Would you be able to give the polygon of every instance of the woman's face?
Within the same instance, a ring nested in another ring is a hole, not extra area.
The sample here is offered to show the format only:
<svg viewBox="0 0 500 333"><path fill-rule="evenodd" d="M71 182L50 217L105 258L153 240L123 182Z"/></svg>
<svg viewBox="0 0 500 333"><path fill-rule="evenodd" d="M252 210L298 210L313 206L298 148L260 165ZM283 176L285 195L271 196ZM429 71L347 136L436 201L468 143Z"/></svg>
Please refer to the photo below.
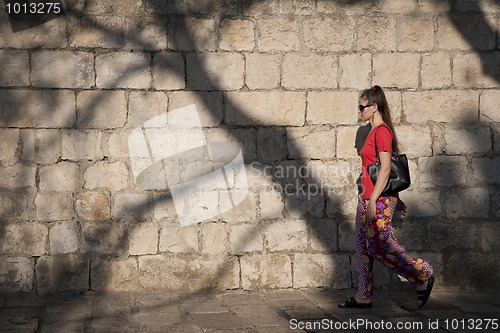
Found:
<svg viewBox="0 0 500 333"><path fill-rule="evenodd" d="M373 114L373 110L374 106L373 104L368 104L368 101L365 99L363 98L359 100L359 106L358 110L360 117L361 120L363 121L367 121L371 118Z"/></svg>

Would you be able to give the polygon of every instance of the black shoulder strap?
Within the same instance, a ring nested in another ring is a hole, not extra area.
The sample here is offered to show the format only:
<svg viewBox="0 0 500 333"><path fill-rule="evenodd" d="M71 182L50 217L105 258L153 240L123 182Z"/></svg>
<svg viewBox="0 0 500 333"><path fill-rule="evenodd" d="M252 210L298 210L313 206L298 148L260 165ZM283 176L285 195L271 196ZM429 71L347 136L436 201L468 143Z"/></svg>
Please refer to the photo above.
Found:
<svg viewBox="0 0 500 333"><path fill-rule="evenodd" d="M391 130L388 126L384 125L379 125L375 131L374 136L375 151L377 160L379 159L378 148L377 150L376 136L377 132L380 127L386 127L392 135L392 131ZM394 146L393 148L393 155L394 153ZM393 146L393 142L392 140L392 144Z"/></svg>

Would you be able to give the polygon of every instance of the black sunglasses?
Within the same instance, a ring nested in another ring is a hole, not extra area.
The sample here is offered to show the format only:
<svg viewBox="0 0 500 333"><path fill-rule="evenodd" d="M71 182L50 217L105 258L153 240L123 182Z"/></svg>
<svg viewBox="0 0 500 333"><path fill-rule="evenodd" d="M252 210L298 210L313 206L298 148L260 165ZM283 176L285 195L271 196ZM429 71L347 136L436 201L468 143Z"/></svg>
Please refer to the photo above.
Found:
<svg viewBox="0 0 500 333"><path fill-rule="evenodd" d="M364 105L359 105L359 109L362 113L364 110L364 109L373 105L375 104L368 104L370 105L362 106Z"/></svg>

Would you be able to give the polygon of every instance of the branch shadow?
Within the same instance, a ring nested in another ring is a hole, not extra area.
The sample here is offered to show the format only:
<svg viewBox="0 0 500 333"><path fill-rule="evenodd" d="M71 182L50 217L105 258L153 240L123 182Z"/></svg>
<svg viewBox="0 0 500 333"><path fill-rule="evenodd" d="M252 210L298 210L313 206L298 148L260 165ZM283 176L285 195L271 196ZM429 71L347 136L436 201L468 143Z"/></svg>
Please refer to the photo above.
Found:
<svg viewBox="0 0 500 333"><path fill-rule="evenodd" d="M329 192L319 197L317 204L312 210L306 208L307 213L301 217L307 225L307 230L322 246L331 250L328 254L330 263L333 267L345 265L345 255L352 259L352 251L340 252L338 246L341 228L343 233L348 232L353 232L352 227L345 223L345 213L340 210L332 215L326 215L326 207L342 207L342 196L334 193ZM69 287L74 283L71 276L71 272L82 270L89 271L89 276L93 276L91 270L106 269L98 266L101 259L106 260L106 256L89 253L82 256L69 256L71 261L54 265L54 282L67 281L70 291L79 292L93 289L91 280L85 285L77 284L77 289ZM177 7L175 2L168 2L148 0L149 6L153 8L155 13L159 13L157 17L158 21L164 22L165 16L174 14L182 16L186 11ZM255 124L253 120L246 115L244 110L227 98L223 89L219 88L219 83L213 81L208 83L211 89L222 92L224 99L224 109L233 112L232 117L237 117L243 123ZM150 193L148 202L139 203L135 206L128 208L140 217L154 205L172 201L169 192L152 199ZM129 234L128 229L132 230L139 221L122 221L124 225L124 231L115 242L115 248L110 252L116 252L124 255ZM285 179L274 177L272 182L282 188L296 181L321 188L323 180L312 177L294 177L298 179ZM192 292L212 292L216 290L217 281L222 280L230 268L230 264L225 263L218 268L212 279L215 287L203 290L195 290ZM485 73L500 82L496 67L491 64L491 57L485 55L481 57ZM87 24L110 34L116 33L93 20L84 12L75 10L73 14L84 18ZM237 132L239 128L222 122L219 126L244 147L246 146ZM248 241L255 235L275 221L268 221L264 228L260 223L249 229L242 238ZM198 70L203 73L207 72L203 59L202 53L187 51L198 66ZM289 214L287 208L299 206L301 198L284 196L285 211ZM457 27L464 37L474 45L473 31L468 31L456 20ZM19 208L4 209L0 218L0 222L8 221ZM302 167L307 168L307 159L300 157L292 160L288 159L283 159L284 164L293 161L298 168ZM244 0L237 3L242 16L244 9L250 9L253 3L258 1ZM265 127L275 138L283 138L283 129L272 127ZM5 117L9 123L16 120L16 113L2 111L0 115L1 119ZM218 6L206 4L202 11L206 15L212 15L214 9ZM26 199L26 205L34 201L35 196L26 189L20 192L33 199ZM255 159L263 166L277 167L265 159ZM98 230L95 237L111 232L108 226ZM346 5L372 1L354 0L339 1ZM0 238L4 239L6 233L5 228L5 223L0 223ZM102 100L94 99L90 109L96 110ZM355 147L360 147L359 143L364 142L362 133L367 130L361 127L360 141L356 140ZM210 104L204 106L216 116L220 110L215 110ZM288 142L289 147L303 156L301 149ZM491 185L490 196L495 196L498 191L497 187ZM455 263L458 258L450 253L449 259L450 264ZM479 168L481 174L488 175L489 167ZM353 275L344 286L354 287ZM184 25L177 28L187 31L184 20L175 21ZM86 114L83 119L85 123L92 118L93 114ZM14 97L14 103L23 103L22 99ZM142 69L138 67L129 69L130 73ZM28 177L27 168L22 174L21 178ZM191 36L186 35L190 43L195 44ZM194 90L194 94L201 94L205 90ZM331 243L334 238L338 244L332 248ZM481 55L483 50L475 47L476 52ZM178 77L184 77L184 72L177 72ZM133 42L140 46L143 41L137 40ZM445 278L450 281L457 276L450 276ZM174 299L171 304L179 303L179 299ZM464 126L468 126L471 121L466 121ZM11 196L11 191L7 191L7 196ZM54 103L49 109L57 107ZM239 246L246 246L245 241ZM464 271L456 270L461 275ZM493 211L490 207L489 217ZM336 284L332 281L326 285ZM347 264L352 265L350 258ZM288 218L288 214L281 217ZM342 256L335 256L339 252ZM174 50L179 46L174 45ZM208 74L206 79L210 81ZM172 42L177 39L171 38ZM254 125L260 128L258 124Z"/></svg>

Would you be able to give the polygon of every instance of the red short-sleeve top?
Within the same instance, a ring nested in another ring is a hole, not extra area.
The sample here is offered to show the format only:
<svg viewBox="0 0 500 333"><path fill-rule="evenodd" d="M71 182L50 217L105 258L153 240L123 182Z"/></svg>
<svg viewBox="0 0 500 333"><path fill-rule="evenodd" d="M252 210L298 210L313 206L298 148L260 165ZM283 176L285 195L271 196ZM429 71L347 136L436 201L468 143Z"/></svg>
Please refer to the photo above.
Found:
<svg viewBox="0 0 500 333"><path fill-rule="evenodd" d="M374 136L377 132L376 142L377 140L377 148L378 152L386 151L392 154L392 134L387 125L388 124L382 123L371 131L368 135L362 148L360 151L360 155L362 160L362 168L361 185L362 191L361 196L365 199L369 199L374 189L374 185L369 176L367 170L368 165L376 162L377 155L375 152L375 147Z"/></svg>

